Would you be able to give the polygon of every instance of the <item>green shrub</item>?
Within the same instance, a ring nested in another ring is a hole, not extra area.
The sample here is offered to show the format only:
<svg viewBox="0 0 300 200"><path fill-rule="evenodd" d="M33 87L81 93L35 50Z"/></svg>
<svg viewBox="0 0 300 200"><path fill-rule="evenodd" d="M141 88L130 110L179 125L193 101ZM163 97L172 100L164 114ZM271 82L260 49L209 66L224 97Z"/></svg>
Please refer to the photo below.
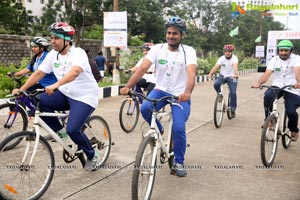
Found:
<svg viewBox="0 0 300 200"><path fill-rule="evenodd" d="M260 64L259 60L254 58L248 57L249 58L245 58L240 64L239 68L242 69L247 69L256 68L259 64L260 66Z"/></svg>

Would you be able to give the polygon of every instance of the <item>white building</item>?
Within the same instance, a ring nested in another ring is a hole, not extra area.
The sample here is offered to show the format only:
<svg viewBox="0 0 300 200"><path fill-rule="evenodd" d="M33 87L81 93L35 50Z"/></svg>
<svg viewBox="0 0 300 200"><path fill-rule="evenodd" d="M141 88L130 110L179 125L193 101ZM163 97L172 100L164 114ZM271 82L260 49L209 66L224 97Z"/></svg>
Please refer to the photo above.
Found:
<svg viewBox="0 0 300 200"><path fill-rule="evenodd" d="M43 14L43 7L44 7L48 4L48 0L19 0L19 2L21 2L26 9L27 10L31 10L32 12L31 16L32 15L34 16L41 17Z"/></svg>

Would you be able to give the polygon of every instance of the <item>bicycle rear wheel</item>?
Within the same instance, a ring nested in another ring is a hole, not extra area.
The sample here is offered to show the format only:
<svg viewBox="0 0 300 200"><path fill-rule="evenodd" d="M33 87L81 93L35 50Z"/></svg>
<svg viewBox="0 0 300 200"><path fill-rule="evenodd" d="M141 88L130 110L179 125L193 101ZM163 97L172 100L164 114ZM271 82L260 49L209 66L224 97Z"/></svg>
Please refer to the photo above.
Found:
<svg viewBox="0 0 300 200"><path fill-rule="evenodd" d="M225 111L225 106L226 108L225 104L224 99L222 94L218 94L215 100L214 109L214 123L216 128L219 128L221 126L223 118L223 115Z"/></svg>
<svg viewBox="0 0 300 200"><path fill-rule="evenodd" d="M16 104L12 103L6 103L1 105L0 106L0 121L1 125L0 134L0 141L1 141L5 138L13 133L20 131L26 131L28 126L28 118L26 112L20 105L17 109ZM17 146L20 142L20 140L16 140L13 142L6 146L6 150L12 149L13 148Z"/></svg>
<svg viewBox="0 0 300 200"><path fill-rule="evenodd" d="M289 148L289 147L291 143L291 132L288 128L288 122L286 112L284 114L283 123L282 138L282 144L285 149Z"/></svg>
<svg viewBox="0 0 300 200"><path fill-rule="evenodd" d="M92 145L97 152L99 156L99 159L97 164L97 168L103 166L106 162L109 156L111 148L112 143L111 140L111 133L108 125L106 121L100 116L94 115L95 116L91 116L84 127L83 131L87 136Z"/></svg>
<svg viewBox="0 0 300 200"><path fill-rule="evenodd" d="M35 133L27 131L21 131L13 134L9 136L0 143L0 199L18 199L22 200L27 199L39 199L47 190L52 180L55 167L55 162L53 152L48 142L42 137L39 138L38 147L34 153L34 147L37 140ZM5 148L10 144L18 140L21 140L18 146L12 149L8 150ZM32 158L33 154L35 158ZM31 158L32 162L30 163Z"/></svg>
<svg viewBox="0 0 300 200"><path fill-rule="evenodd" d="M262 131L261 140L261 159L263 163L266 167L268 167L272 165L275 159L276 154L277 150L278 143L277 132L275 131L277 122L277 118L273 115L270 115L265 121L264 126Z"/></svg>
<svg viewBox="0 0 300 200"><path fill-rule="evenodd" d="M131 190L132 188L132 199L135 200L139 200L141 199L146 200L150 199L154 183L156 171L156 159L157 153L155 150L155 138L151 135L149 135L143 139L142 142L139 147L137 154L133 172Z"/></svg>
<svg viewBox="0 0 300 200"><path fill-rule="evenodd" d="M232 114L232 110L230 109L227 109L227 115L228 119L232 119L233 118ZM228 105L228 108L230 107L231 109L230 105L231 105L231 95L229 91L228 96L228 103L227 101Z"/></svg>
<svg viewBox="0 0 300 200"><path fill-rule="evenodd" d="M140 109L138 100L135 98L128 98L122 101L119 113L119 119L120 125L123 131L124 131L127 133L128 133L132 132L135 128L137 124L139 117Z"/></svg>

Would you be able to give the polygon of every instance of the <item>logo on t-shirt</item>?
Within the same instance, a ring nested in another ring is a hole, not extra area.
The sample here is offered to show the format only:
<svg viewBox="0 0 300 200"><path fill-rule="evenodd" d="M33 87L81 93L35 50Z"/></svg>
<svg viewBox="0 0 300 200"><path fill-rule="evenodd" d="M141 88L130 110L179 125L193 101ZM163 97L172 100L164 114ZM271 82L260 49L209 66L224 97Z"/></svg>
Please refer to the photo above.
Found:
<svg viewBox="0 0 300 200"><path fill-rule="evenodd" d="M167 60L160 59L159 61L158 59L158 63L161 64L166 64L167 62Z"/></svg>

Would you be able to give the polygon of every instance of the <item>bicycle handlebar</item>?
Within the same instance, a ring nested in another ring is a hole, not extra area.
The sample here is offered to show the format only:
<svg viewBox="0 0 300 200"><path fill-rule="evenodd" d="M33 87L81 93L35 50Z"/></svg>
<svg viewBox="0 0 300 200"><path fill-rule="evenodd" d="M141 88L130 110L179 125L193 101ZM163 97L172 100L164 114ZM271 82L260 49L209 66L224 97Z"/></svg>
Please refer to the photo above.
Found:
<svg viewBox="0 0 300 200"><path fill-rule="evenodd" d="M44 87L43 89L36 89L31 92L25 91L21 91L21 90L17 93L15 94L11 94L5 96L7 97L14 97L22 95L25 95L27 97L32 97L36 99L36 96L42 92L46 92L45 91Z"/></svg>
<svg viewBox="0 0 300 200"><path fill-rule="evenodd" d="M294 88L294 85L287 85L281 88L276 88L272 86L264 85L262 85L258 88L260 89L267 88L273 90L279 91L283 90L287 88L290 89ZM251 88L255 88L253 87L251 86Z"/></svg>
<svg viewBox="0 0 300 200"><path fill-rule="evenodd" d="M166 101L171 104L174 103L174 100L178 100L178 96L173 95L167 96L161 97L163 98L157 99L149 98L145 96L144 95L137 92L131 89L130 91L129 89L129 95L131 96L135 96L140 97L145 100L152 101L150 102L156 103L162 101Z"/></svg>

